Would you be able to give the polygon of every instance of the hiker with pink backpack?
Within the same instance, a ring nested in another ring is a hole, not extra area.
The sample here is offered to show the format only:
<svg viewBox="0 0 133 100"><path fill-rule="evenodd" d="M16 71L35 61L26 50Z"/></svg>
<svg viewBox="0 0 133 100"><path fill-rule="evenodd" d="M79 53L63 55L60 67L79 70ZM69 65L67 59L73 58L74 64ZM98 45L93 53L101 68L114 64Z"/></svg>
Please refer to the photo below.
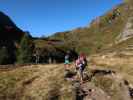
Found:
<svg viewBox="0 0 133 100"><path fill-rule="evenodd" d="M87 61L86 57L84 53L81 53L75 63L76 70L79 77L80 77L80 81L83 82L84 80L83 81L84 73L83 75L84 69L85 69L87 65Z"/></svg>

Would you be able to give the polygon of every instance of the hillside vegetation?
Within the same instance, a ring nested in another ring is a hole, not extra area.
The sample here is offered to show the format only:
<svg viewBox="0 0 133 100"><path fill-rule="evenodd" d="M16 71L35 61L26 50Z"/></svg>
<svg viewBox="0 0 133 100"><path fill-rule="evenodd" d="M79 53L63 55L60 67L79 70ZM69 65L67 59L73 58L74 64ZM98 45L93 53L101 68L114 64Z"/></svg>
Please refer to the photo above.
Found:
<svg viewBox="0 0 133 100"><path fill-rule="evenodd" d="M1 50L0 51L2 55L1 60L1 65L2 64L8 64L17 63L18 54L19 50L18 50L21 46L21 41L24 34L28 34L34 46L32 49L32 52L31 57L33 58L32 61L28 62L29 63L37 62L40 63L47 63L51 60L53 62L63 62L63 60L64 56L67 51L72 51L72 55L75 59L75 55L77 56L78 53L83 52L87 54L93 54L107 51L107 52L115 49L115 50L121 46L123 48L121 44L125 41L131 40L129 39L133 36L132 33L133 32L132 25L132 10L133 12L132 5L131 1L130 0L116 6L109 11L103 15L98 17L91 22L88 26L82 28L78 28L70 31L62 32L55 33L53 36L48 37L36 38L32 38L28 33L24 32L21 31L11 20L8 16L1 12L0 15L0 19L2 20L0 23L0 34L1 32L0 41L0 46ZM2 62L2 61L6 61L4 59L8 62ZM39 59L38 61L35 59ZM127 42L123 43L126 44ZM1 51L4 50L6 51Z"/></svg>
<svg viewBox="0 0 133 100"><path fill-rule="evenodd" d="M118 38L120 34L123 30L126 24L128 19L132 13L131 5L127 2L119 5L113 8L113 9L106 13L104 15L97 18L93 21L92 22L89 26L89 27L75 29L75 30L65 32L61 32L57 33L51 37L49 38L60 39L65 41L65 45L70 46L73 48L77 48L75 49L79 52L86 52L88 54L97 53L103 51L105 49L107 49L113 45L119 40Z"/></svg>

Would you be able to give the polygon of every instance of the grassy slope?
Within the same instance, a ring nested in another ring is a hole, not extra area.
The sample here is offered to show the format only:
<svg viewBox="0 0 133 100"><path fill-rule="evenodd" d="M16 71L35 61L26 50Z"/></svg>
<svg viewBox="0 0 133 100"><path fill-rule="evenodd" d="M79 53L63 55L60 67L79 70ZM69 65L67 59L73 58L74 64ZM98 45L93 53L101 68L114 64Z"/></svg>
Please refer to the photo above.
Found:
<svg viewBox="0 0 133 100"><path fill-rule="evenodd" d="M126 6L129 4L122 4L117 7L120 13L120 16L117 17L110 23L107 21L113 12L113 10L112 10L108 12L104 15L100 17L100 23L98 24L91 24L89 28L79 28L72 31L63 32L57 33L51 37L49 38L59 39L64 40L67 46L71 47L75 47L78 52L83 51L87 53L87 54L100 52L101 51L106 48L107 48L115 42L116 38L120 33L124 27L129 15L130 11L126 9Z"/></svg>
<svg viewBox="0 0 133 100"><path fill-rule="evenodd" d="M53 64L49 65L31 65L18 68L4 71L5 70L0 70L0 100L51 100L50 98L56 97L56 100L74 100L73 97L74 99L73 89L71 81L68 81L64 80L64 69L63 64ZM123 93L128 90L124 90L123 91L124 87L119 85L122 81L120 80L128 80L132 85L133 83L133 73L132 69L133 63L133 57L128 58L128 59L123 57L121 58L114 56L113 57L108 54L107 53L108 57L102 58L102 56L98 55L94 57L91 57L89 67L88 65L89 70L85 72L89 74L91 73L87 72L96 69L110 69L115 71L117 75L111 76L112 75L107 76L101 75L100 74L93 77L91 82L90 82L86 84L92 83L96 85L96 86L100 88L109 95L111 96L111 100L131 100L129 99L123 99Z"/></svg>
<svg viewBox="0 0 133 100"><path fill-rule="evenodd" d="M70 83L65 81L64 78L64 71L62 63L61 65L31 65L18 68L6 71L0 70L0 100L48 100L48 98L55 97L57 96L58 99L58 97L63 98L60 100L73 100L72 93L72 89Z"/></svg>
<svg viewBox="0 0 133 100"><path fill-rule="evenodd" d="M110 48L108 48L112 51L118 52L121 51L127 51L128 48L129 48L129 50L128 51L133 51L131 50L133 49L130 50L130 48L131 48L133 48L129 46L133 46L133 38L132 37L130 38L125 41L119 43L115 45Z"/></svg>
<svg viewBox="0 0 133 100"><path fill-rule="evenodd" d="M131 5L127 2L119 5L113 9L109 11L102 16L100 16L98 20L99 20L97 24L97 20L92 21L90 27L82 28L78 28L74 30L63 32L59 32L55 34L54 35L49 37L49 39L61 40L64 41L64 45L59 46L57 45L53 45L56 47L60 49L66 50L69 48L74 48L79 52L85 52L86 54L90 54L102 52L110 50L115 50L112 48L119 49L120 45L122 47L124 45L121 45L122 43L115 45L115 43L117 40L117 38L121 32L122 32L129 17L132 13L131 14L131 10L129 10L129 7L133 6ZM35 40L36 47L44 47L51 48L52 45L50 45L46 42L48 41L43 40L39 39L41 40ZM114 19L113 19L111 23L109 23L109 19L111 15L112 16L116 8L120 13L121 14ZM125 45L129 45L127 43L128 39L125 44Z"/></svg>

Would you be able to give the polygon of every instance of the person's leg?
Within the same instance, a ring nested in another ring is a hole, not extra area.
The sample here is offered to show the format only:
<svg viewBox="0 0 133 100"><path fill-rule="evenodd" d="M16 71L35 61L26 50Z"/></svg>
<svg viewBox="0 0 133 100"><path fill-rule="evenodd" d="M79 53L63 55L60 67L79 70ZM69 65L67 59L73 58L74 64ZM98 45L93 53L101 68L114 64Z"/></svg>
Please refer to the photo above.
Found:
<svg viewBox="0 0 133 100"><path fill-rule="evenodd" d="M84 78L83 80L84 76L84 72L83 74L85 66L83 64L80 69L80 79L83 84Z"/></svg>
<svg viewBox="0 0 133 100"><path fill-rule="evenodd" d="M64 66L65 70L66 70L68 65L68 61L66 60L65 59Z"/></svg>
<svg viewBox="0 0 133 100"><path fill-rule="evenodd" d="M80 78L80 70L78 68L76 78L78 81Z"/></svg>
<svg viewBox="0 0 133 100"><path fill-rule="evenodd" d="M65 70L68 70L68 64L64 64Z"/></svg>
<svg viewBox="0 0 133 100"><path fill-rule="evenodd" d="M83 70L81 70L80 73L80 79L82 83L83 81Z"/></svg>
<svg viewBox="0 0 133 100"><path fill-rule="evenodd" d="M69 69L70 69L70 65L71 65L69 61L67 67Z"/></svg>
<svg viewBox="0 0 133 100"><path fill-rule="evenodd" d="M70 65L70 61L68 60L66 60L65 63L66 64L65 67L67 69L69 69Z"/></svg>
<svg viewBox="0 0 133 100"><path fill-rule="evenodd" d="M82 69L80 67L79 71L79 75L80 81L82 84Z"/></svg>

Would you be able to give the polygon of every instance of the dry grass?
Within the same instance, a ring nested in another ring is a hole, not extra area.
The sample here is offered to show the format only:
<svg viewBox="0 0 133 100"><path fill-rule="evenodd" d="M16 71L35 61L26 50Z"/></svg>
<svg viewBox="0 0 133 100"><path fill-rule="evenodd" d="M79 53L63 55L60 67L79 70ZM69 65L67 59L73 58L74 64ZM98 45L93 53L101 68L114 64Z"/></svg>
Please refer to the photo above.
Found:
<svg viewBox="0 0 133 100"><path fill-rule="evenodd" d="M9 71L1 71L0 74L0 100L17 100L22 97L23 93L23 89L24 89L23 83L28 79L32 77L31 75L36 72L36 69L32 67L26 68L28 67L24 67L22 68L16 69Z"/></svg>
<svg viewBox="0 0 133 100"><path fill-rule="evenodd" d="M64 65L62 64L53 64L49 65L32 65L5 71L0 70L0 100L54 100L74 100L73 88L71 84L71 82L66 81L64 78ZM100 75L96 76L92 79L92 83L93 83L98 87L99 87L111 96L112 100L124 100L122 94L123 96L124 91L126 91L124 86L120 86L121 80L125 79L129 81L132 85L133 83L133 70L132 72L133 66L132 68L133 62L133 58L131 57L128 59L124 57L112 56L114 54L106 54L106 56L104 57L100 55L96 55L91 58L90 60L91 66L89 63L89 69L109 69L113 70L118 73L116 74L119 75L114 77L116 78L111 77L101 76Z"/></svg>
<svg viewBox="0 0 133 100"><path fill-rule="evenodd" d="M130 84L133 84L133 57L127 57L123 56L122 58L122 56L120 57L113 54L115 53L107 53L109 54L97 55L93 56L90 61L91 63L90 69L101 69L110 70L108 69L115 71L116 73L109 76L110 77L106 76L101 76L99 75L94 77L92 81L95 85L99 87L109 94L111 96L111 100L130 100L127 87L123 84L123 80L127 80ZM123 95L124 93L124 97Z"/></svg>
<svg viewBox="0 0 133 100"><path fill-rule="evenodd" d="M102 76L98 76L94 77L92 81L95 85L103 90L110 96L111 100L130 100L128 93L128 89L122 84L120 80L119 81L114 79L114 78Z"/></svg>
<svg viewBox="0 0 133 100"><path fill-rule="evenodd" d="M52 65L36 65L26 66L22 68L17 68L13 70L3 71L1 71L0 76L0 100L54 100L73 100L72 88L71 84L64 79L64 65L62 64L58 65L54 65L50 64Z"/></svg>
<svg viewBox="0 0 133 100"><path fill-rule="evenodd" d="M109 56L112 54L108 54L101 56L102 55L98 55L96 56L91 58L91 61L92 65L95 65L95 68L110 69L116 71L116 72L121 74L122 77L127 80L131 83L133 84L133 57L123 57L113 56Z"/></svg>

